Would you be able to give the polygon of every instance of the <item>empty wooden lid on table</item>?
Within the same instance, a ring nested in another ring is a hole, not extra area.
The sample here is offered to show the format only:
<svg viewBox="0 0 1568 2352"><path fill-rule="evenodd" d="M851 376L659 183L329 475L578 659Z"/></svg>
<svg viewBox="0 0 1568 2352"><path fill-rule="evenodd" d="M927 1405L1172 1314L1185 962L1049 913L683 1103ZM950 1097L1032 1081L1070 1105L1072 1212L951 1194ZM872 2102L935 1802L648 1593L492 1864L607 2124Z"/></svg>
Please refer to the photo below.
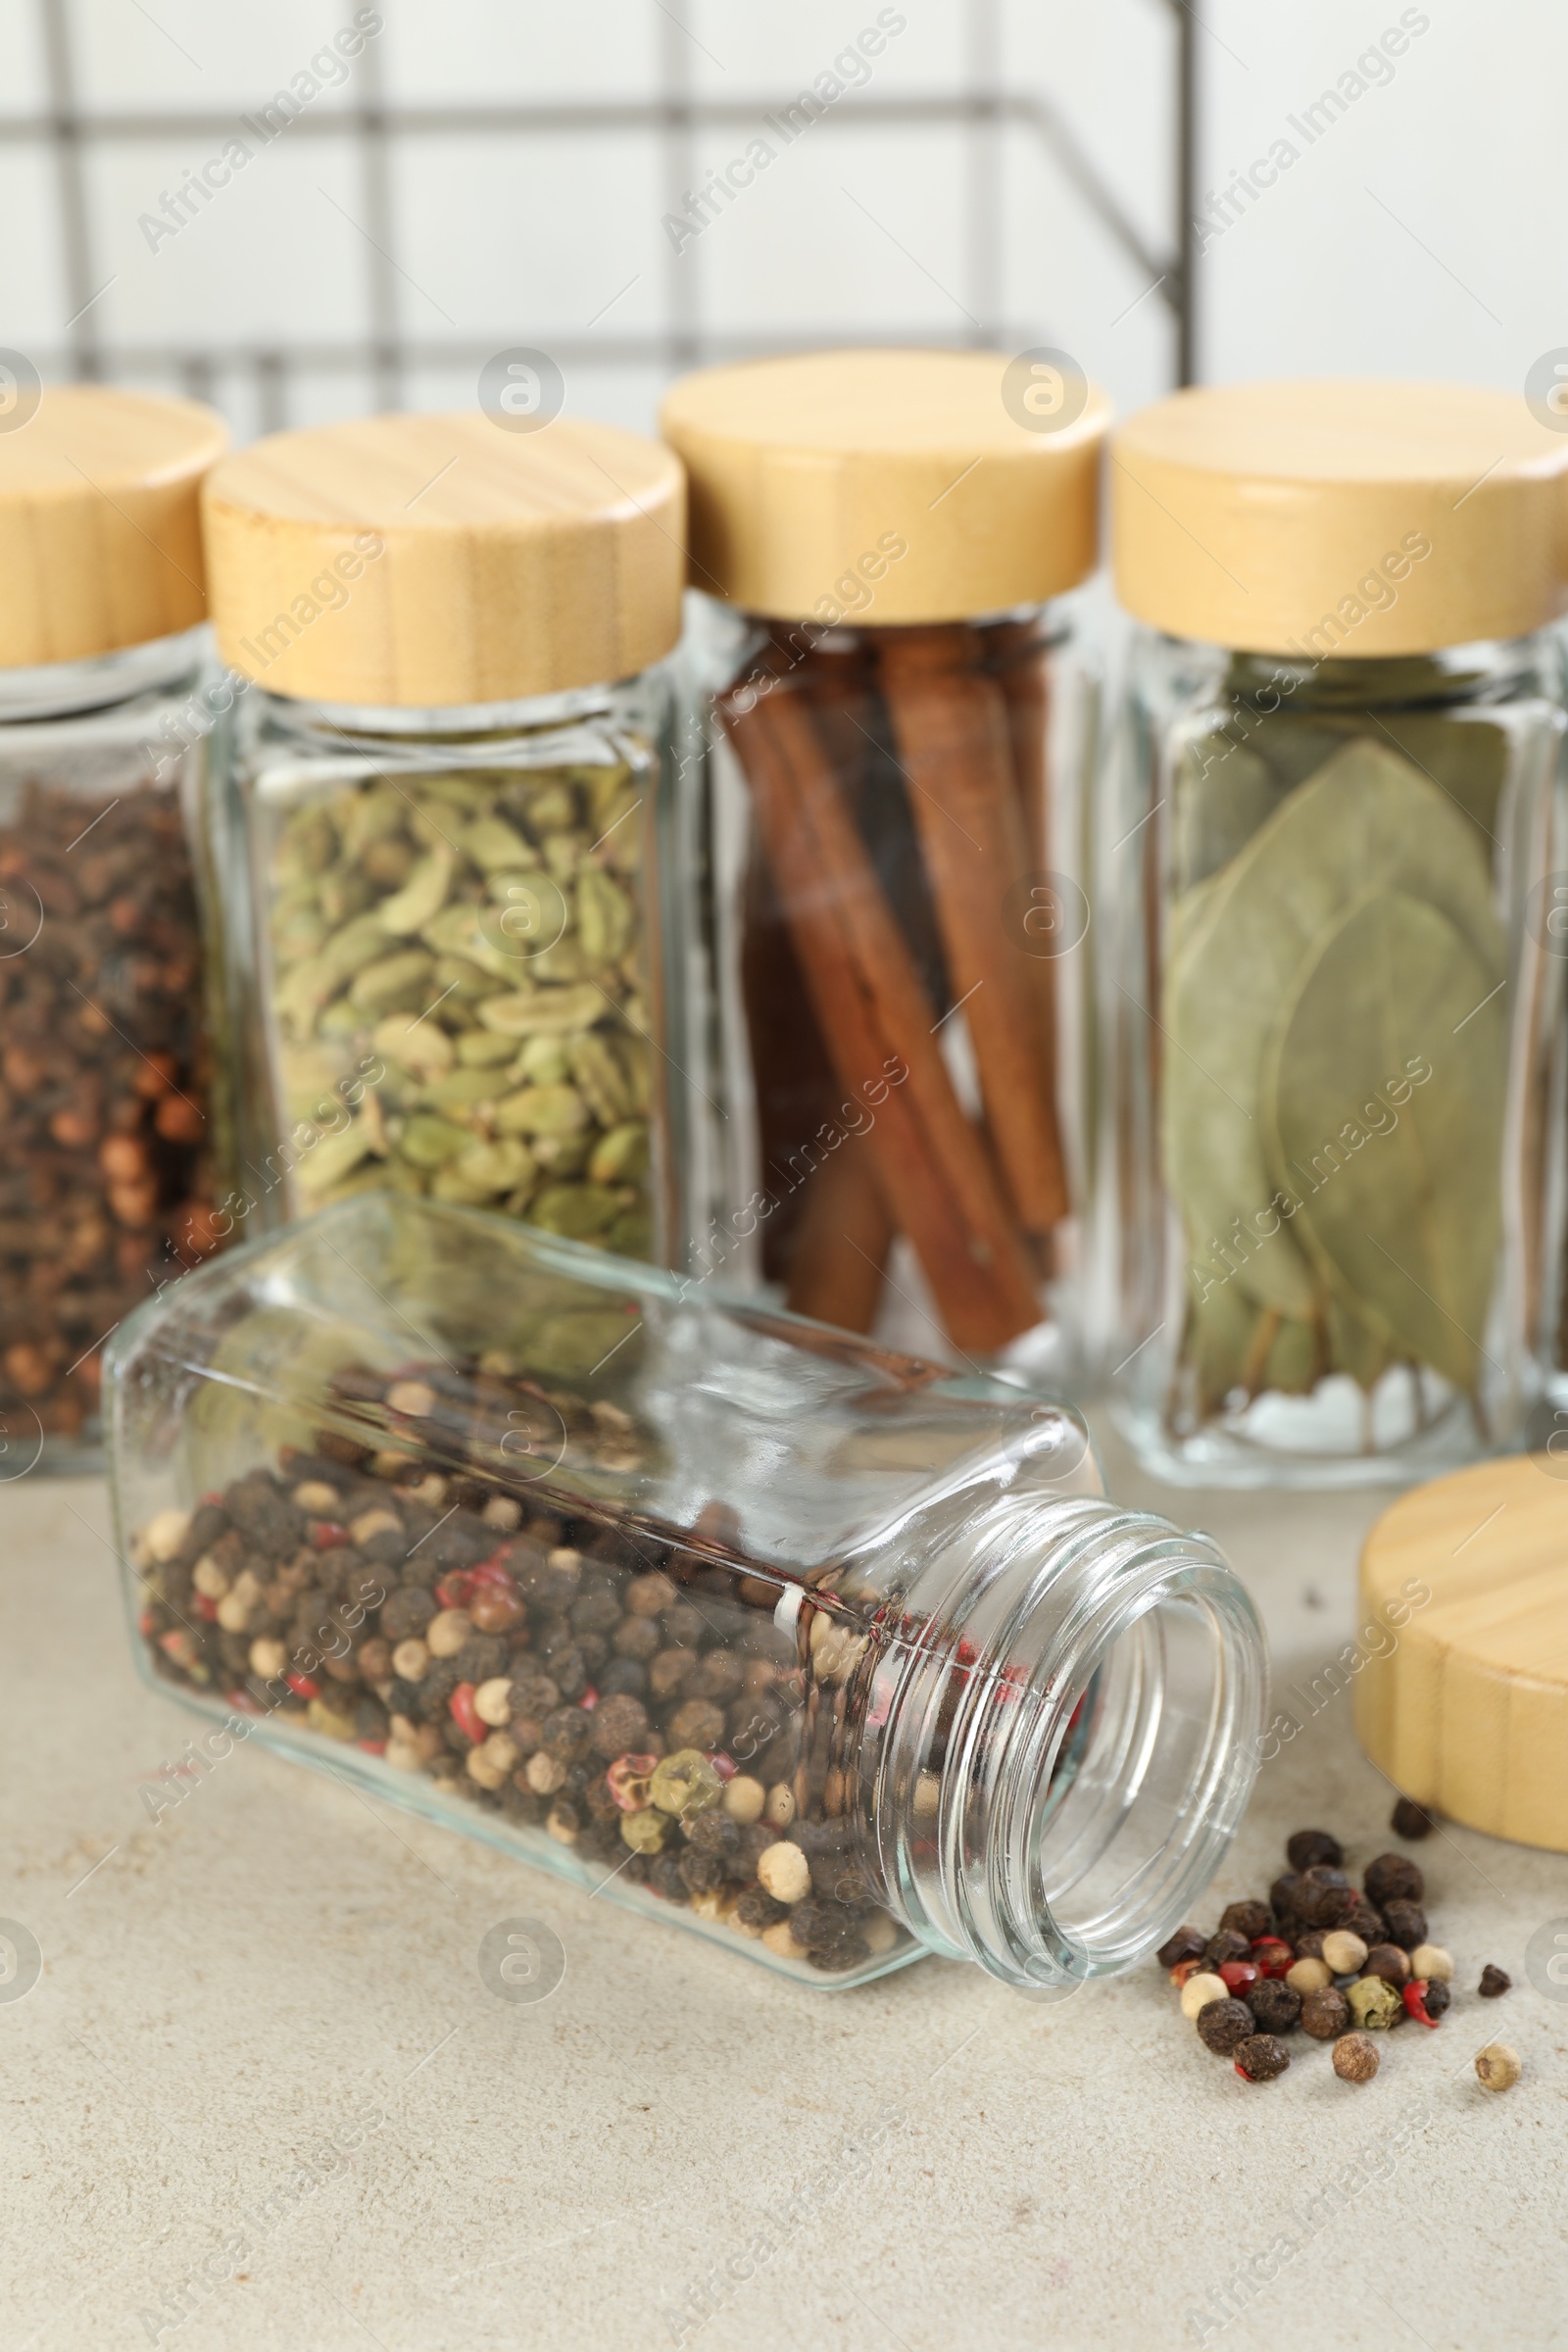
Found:
<svg viewBox="0 0 1568 2352"><path fill-rule="evenodd" d="M1548 1452L1480 1463L1411 1491L1386 1510L1368 1535L1359 1567L1365 1653L1354 1673L1356 1730L1366 1752L1398 1789L1427 1808L1472 1828L1533 1845L1568 1852L1568 1462Z"/></svg>
<svg viewBox="0 0 1568 2352"><path fill-rule="evenodd" d="M691 486L691 584L752 612L791 621L851 619L878 625L958 621L1037 603L1082 582L1097 563L1101 447L1111 415L1105 397L1063 355L895 349L799 355L704 370L677 382L662 408L662 430L687 466Z"/></svg>
<svg viewBox="0 0 1568 2352"><path fill-rule="evenodd" d="M684 564L684 485L679 465L661 445L616 427L557 418L536 431L513 432L479 415L382 416L266 438L217 467L204 498L214 614L221 656L239 672L283 695L376 708L453 708L512 701L627 678L663 657L678 639Z"/></svg>

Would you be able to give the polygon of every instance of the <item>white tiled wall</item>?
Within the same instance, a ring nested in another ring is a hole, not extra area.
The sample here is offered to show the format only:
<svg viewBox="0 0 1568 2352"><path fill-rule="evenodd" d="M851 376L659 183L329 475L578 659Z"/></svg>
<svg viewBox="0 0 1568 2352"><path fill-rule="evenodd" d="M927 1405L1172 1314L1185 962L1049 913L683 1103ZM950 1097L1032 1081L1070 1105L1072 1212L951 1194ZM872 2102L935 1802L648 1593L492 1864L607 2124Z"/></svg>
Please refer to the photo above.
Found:
<svg viewBox="0 0 1568 2352"><path fill-rule="evenodd" d="M266 10L199 0L0 0L0 339L66 372L85 329L68 324L83 294L107 372L178 384L200 361L242 435L278 413L297 422L372 406L385 389L367 353L378 328L400 346L404 399L466 406L484 356L505 344L562 345L571 409L645 425L680 358L856 336L1064 344L1128 408L1165 388L1173 361L1171 321L1151 269L1104 222L1036 124L929 119L932 107L989 85L1050 111L1150 254L1171 248L1177 10L1197 11L1205 189L1289 136L1299 155L1246 216L1208 241L1198 270L1200 367L1206 375L1347 370L1468 375L1515 386L1538 352L1568 341L1558 172L1568 20L1560 0L378 0L385 26L360 59L177 235L150 250L138 218L321 50L360 0L270 0ZM82 140L87 250L71 277L55 148L5 126L39 122L51 104L43 24L64 28L80 111L104 128ZM682 193L761 134L775 155L725 213L676 253L662 223ZM763 112L812 82L879 20L887 38L852 93L794 142L766 128ZM1424 20L1391 72L1311 143L1288 123L1402 21ZM385 205L378 207L359 112L379 103L430 119L387 134ZM724 119L584 122L579 110L655 101L724 109ZM574 122L507 130L448 119L472 109L579 109Z"/></svg>

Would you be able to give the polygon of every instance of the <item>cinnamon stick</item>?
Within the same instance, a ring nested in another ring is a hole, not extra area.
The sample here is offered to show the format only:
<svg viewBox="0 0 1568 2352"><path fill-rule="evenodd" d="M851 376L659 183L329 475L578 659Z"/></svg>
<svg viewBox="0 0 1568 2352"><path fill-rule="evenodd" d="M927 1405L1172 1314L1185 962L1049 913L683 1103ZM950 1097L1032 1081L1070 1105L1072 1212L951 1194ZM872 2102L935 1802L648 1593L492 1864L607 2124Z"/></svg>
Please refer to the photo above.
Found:
<svg viewBox="0 0 1568 2352"><path fill-rule="evenodd" d="M869 1136L849 1138L807 1182L785 1301L794 1312L863 1334L870 1333L876 1318L893 1229L869 1152Z"/></svg>
<svg viewBox="0 0 1568 2352"><path fill-rule="evenodd" d="M721 698L719 714L751 785L758 822L777 881L817 1019L842 1082L852 1095L891 1078L868 1134L880 1188L896 1224L911 1241L952 1340L961 1348L992 1352L1037 1321L1039 1311L1026 1256L983 1150L957 1102L935 1038L931 1006L807 710L783 687L744 709Z"/></svg>
<svg viewBox="0 0 1568 2352"><path fill-rule="evenodd" d="M1043 1061L1043 1021L1034 962L1006 933L1004 903L1009 888L1031 870L1002 688L978 668L976 632L960 625L884 630L877 639L880 674L933 890L952 984L964 1011L978 1065L982 1098L1009 1195L1025 1231L1044 1236L1067 1214L1068 1199L1059 1135Z"/></svg>
<svg viewBox="0 0 1568 2352"><path fill-rule="evenodd" d="M1053 869L1049 782L1049 742L1052 707L1049 641L1038 619L989 623L980 631L988 669L1001 688L1004 701L1012 768L1032 869L1043 872Z"/></svg>

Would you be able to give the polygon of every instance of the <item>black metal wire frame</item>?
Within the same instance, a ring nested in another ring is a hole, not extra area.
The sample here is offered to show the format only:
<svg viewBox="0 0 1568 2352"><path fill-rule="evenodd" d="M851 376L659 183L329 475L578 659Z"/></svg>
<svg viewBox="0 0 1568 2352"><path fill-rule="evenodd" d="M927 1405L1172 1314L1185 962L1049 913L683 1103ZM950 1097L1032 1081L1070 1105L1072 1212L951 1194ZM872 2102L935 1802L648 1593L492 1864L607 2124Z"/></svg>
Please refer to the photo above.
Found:
<svg viewBox="0 0 1568 2352"><path fill-rule="evenodd" d="M288 379L298 371L368 373L381 407L400 406L411 367L483 365L494 341L411 336L399 328L391 179L396 142L429 134L656 131L662 135L666 201L677 213L698 175L696 137L704 129L754 126L761 112L792 103L793 91L732 103L692 94L689 36L671 14L662 11L659 94L645 100L420 106L387 104L378 50L369 44L358 60L355 103L332 114L300 113L290 123L290 137L353 139L359 149L369 333L354 340L217 346L122 342L103 335L94 313L108 283L88 200L83 155L93 142L222 139L235 131L235 116L211 111L86 111L78 101L69 0L39 0L49 94L47 114L0 119L0 144L48 146L52 155L70 311L64 348L30 354L42 373L92 380L149 371L176 376L194 396L209 397L219 371L251 376L263 430L286 424ZM951 97L847 99L834 108L831 122L967 129L966 306L976 324L964 341L991 346L1015 340L999 313L999 130L1015 126L1038 142L1125 255L1145 272L1171 324L1173 382L1190 383L1197 371L1194 224L1198 164L1196 21L1188 0L1153 0L1171 12L1175 30L1173 220L1163 248L1147 241L1063 113L1042 98L1002 87L996 0L969 0L967 87ZM559 363L657 367L670 373L709 362L797 348L808 337L736 334L698 317L696 280L672 252L665 286L665 324L656 332L551 338ZM889 342L928 340L923 331L881 338Z"/></svg>

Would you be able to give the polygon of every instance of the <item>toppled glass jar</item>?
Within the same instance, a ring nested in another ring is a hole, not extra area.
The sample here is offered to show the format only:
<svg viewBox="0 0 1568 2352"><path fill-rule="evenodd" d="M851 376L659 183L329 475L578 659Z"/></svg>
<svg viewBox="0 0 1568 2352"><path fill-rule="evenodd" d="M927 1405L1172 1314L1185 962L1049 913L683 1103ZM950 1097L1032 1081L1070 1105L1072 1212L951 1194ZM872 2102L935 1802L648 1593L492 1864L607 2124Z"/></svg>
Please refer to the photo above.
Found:
<svg viewBox="0 0 1568 2352"><path fill-rule="evenodd" d="M1232 1834L1255 1774L1265 1661L1256 1618L1237 1580L1207 1540L1104 1500L1084 1426L1067 1411L789 1316L713 1298L666 1275L461 1209L380 1193L225 1257L139 1315L114 1343L112 1372L115 1506L137 1653L146 1676L222 1722L651 1914L674 1918L807 1982L858 1982L928 1950L972 1958L1007 1984L1048 1990L1129 1966L1182 1919Z"/></svg>

